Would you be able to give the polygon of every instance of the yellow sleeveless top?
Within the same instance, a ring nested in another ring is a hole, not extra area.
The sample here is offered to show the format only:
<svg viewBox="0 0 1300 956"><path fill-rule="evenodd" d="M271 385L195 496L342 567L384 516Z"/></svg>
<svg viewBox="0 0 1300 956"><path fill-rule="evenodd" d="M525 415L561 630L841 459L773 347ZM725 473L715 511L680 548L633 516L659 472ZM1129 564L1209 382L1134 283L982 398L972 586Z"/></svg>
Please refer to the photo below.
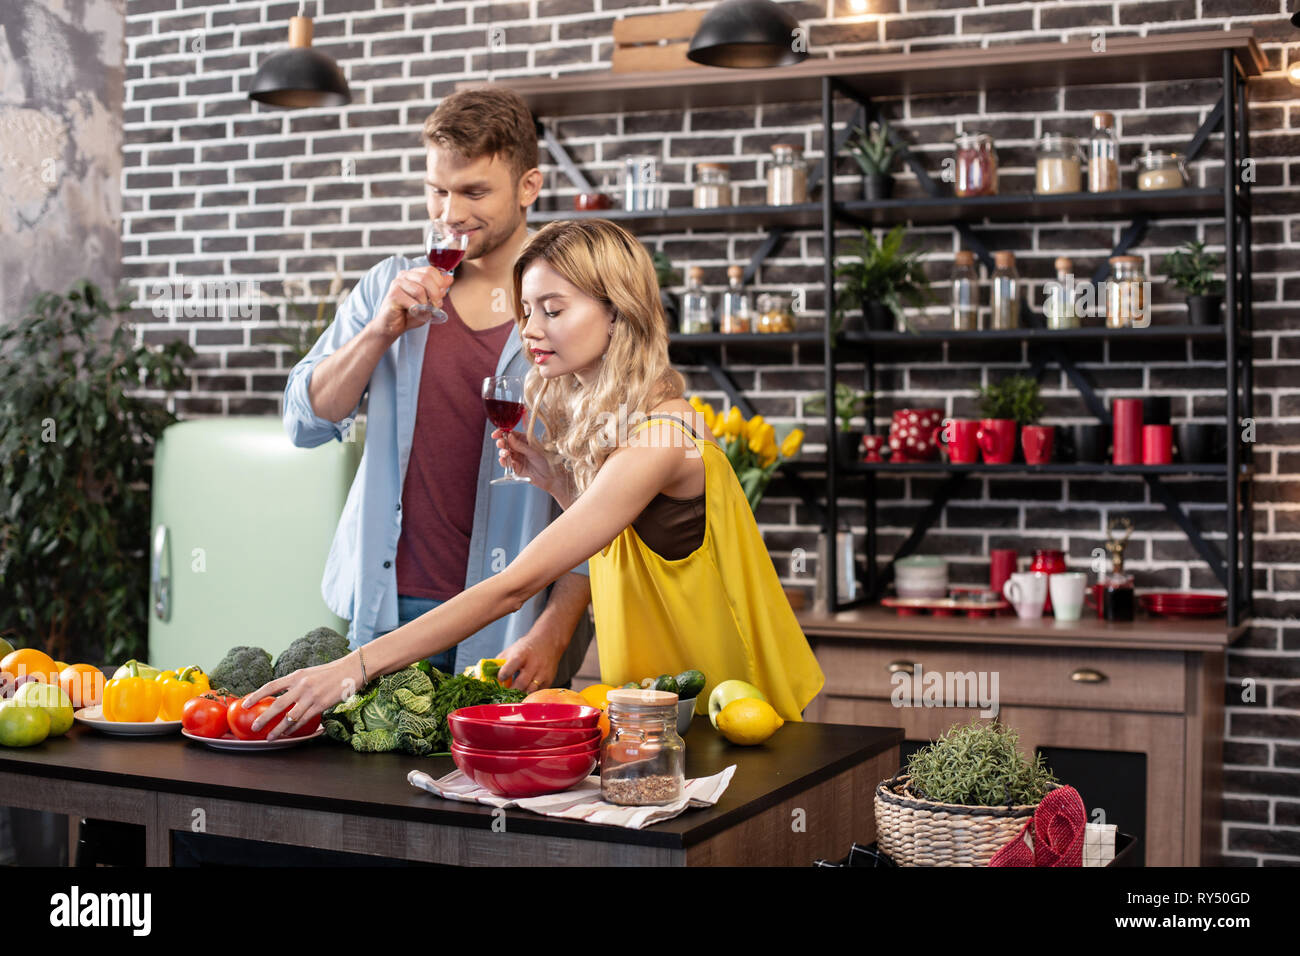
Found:
<svg viewBox="0 0 1300 956"><path fill-rule="evenodd" d="M646 546L630 525L588 563L602 681L614 685L694 668L706 675L705 691L698 698L697 713L707 713L708 695L723 680L739 679L757 686L784 720L795 721L824 685L824 676L786 598L741 486L723 450L715 443L695 436L682 421L670 415L634 426L629 435L657 420L671 422L695 444L704 463L706 525L702 545L682 559L667 560Z"/></svg>

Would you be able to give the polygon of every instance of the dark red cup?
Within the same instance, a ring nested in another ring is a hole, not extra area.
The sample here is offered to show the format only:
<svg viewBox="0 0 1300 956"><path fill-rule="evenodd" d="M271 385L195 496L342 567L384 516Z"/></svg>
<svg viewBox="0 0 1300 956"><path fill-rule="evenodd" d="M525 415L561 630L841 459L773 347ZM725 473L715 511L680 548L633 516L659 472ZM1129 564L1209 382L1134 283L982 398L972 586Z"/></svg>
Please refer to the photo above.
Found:
<svg viewBox="0 0 1300 956"><path fill-rule="evenodd" d="M1088 587L1085 592L1085 603L1090 607L1096 610L1098 619L1104 618L1104 597L1106 586L1103 582Z"/></svg>
<svg viewBox="0 0 1300 956"><path fill-rule="evenodd" d="M981 419L977 432L977 439L985 463L994 464L1010 464L1014 459L1017 424L1013 419Z"/></svg>
<svg viewBox="0 0 1300 956"><path fill-rule="evenodd" d="M1117 465L1133 465L1142 463L1143 403L1141 399L1124 399L1116 398L1112 402L1113 436L1113 463Z"/></svg>
<svg viewBox="0 0 1300 956"><path fill-rule="evenodd" d="M979 446L977 435L980 425L977 420L947 419L944 424L939 439L946 449L951 463L976 463L979 459Z"/></svg>
<svg viewBox="0 0 1300 956"><path fill-rule="evenodd" d="M1053 458L1054 441L1054 426L1047 426L1028 425L1021 429L1021 440L1026 464L1033 465L1049 464Z"/></svg>
<svg viewBox="0 0 1300 956"><path fill-rule="evenodd" d="M1003 585L1012 573L1016 572L1017 568L1018 552L1014 549L991 549L990 554L990 589L998 595L1002 594Z"/></svg>
<svg viewBox="0 0 1300 956"><path fill-rule="evenodd" d="M1173 428L1169 425L1145 425L1142 430L1143 444L1143 464L1172 464L1172 436Z"/></svg>

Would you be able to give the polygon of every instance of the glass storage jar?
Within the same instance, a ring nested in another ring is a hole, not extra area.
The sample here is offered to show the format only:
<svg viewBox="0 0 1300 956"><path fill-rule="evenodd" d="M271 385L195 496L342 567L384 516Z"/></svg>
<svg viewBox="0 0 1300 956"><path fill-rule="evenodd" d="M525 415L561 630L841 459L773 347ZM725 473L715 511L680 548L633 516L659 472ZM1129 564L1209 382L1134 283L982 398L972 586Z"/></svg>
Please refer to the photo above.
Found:
<svg viewBox="0 0 1300 956"><path fill-rule="evenodd" d="M678 695L662 691L619 688L608 693L610 730L601 751L600 772L602 798L610 803L633 806L668 804L680 799L684 788L684 742L677 732Z"/></svg>
<svg viewBox="0 0 1300 956"><path fill-rule="evenodd" d="M1145 153L1136 160L1138 190L1148 191L1185 188L1190 180L1185 160L1180 154L1156 150Z"/></svg>
<svg viewBox="0 0 1300 956"><path fill-rule="evenodd" d="M1075 193L1083 190L1082 170L1083 166L1083 153L1078 140L1072 137L1056 134L1046 134L1040 141L1036 163L1036 180L1035 191L1040 194Z"/></svg>
<svg viewBox="0 0 1300 956"><path fill-rule="evenodd" d="M715 208L731 205L729 174L729 168L726 164L714 163L697 163L695 167L696 179L693 195L693 208Z"/></svg>
<svg viewBox="0 0 1300 956"><path fill-rule="evenodd" d="M1013 252L1004 250L995 253L995 270L991 279L991 328L995 330L1019 329L1019 281Z"/></svg>
<svg viewBox="0 0 1300 956"><path fill-rule="evenodd" d="M1093 129L1089 141L1088 173L1089 191L1095 193L1120 190L1120 176L1118 156L1118 144L1114 129L1114 115L1109 112L1096 112L1093 116Z"/></svg>
<svg viewBox="0 0 1300 956"><path fill-rule="evenodd" d="M955 140L955 195L962 198L984 195L996 195L998 190L998 169L996 151L992 137L981 132L971 131L957 136Z"/></svg>
<svg viewBox="0 0 1300 956"><path fill-rule="evenodd" d="M1116 256L1109 259L1112 272L1107 288L1106 326L1110 328L1119 328L1145 325L1146 307L1144 285L1143 260L1136 256Z"/></svg>
<svg viewBox="0 0 1300 956"><path fill-rule="evenodd" d="M763 293L758 298L758 326L757 331L761 333L782 333L794 331L794 318L788 306L788 297L779 293Z"/></svg>
<svg viewBox="0 0 1300 956"><path fill-rule="evenodd" d="M684 334L699 334L713 331L712 318L708 296L703 287L703 269L697 265L688 268L686 289L683 295L681 313L679 323L680 332Z"/></svg>
<svg viewBox="0 0 1300 956"><path fill-rule="evenodd" d="M973 331L978 329L979 288L979 278L974 253L968 250L962 250L955 253L952 283L953 330Z"/></svg>
<svg viewBox="0 0 1300 956"><path fill-rule="evenodd" d="M767 201L769 205L789 205L807 202L807 169L800 146L790 144L774 144L767 171Z"/></svg>
<svg viewBox="0 0 1300 956"><path fill-rule="evenodd" d="M1056 329L1080 328L1080 320L1075 307L1075 286L1072 260L1067 257L1058 257L1053 264L1057 275L1055 281L1047 284L1044 313L1048 328Z"/></svg>
<svg viewBox="0 0 1300 956"><path fill-rule="evenodd" d="M744 270L742 266L732 264L727 271L729 283L728 288L722 295L719 311L718 330L723 333L749 333L752 329L753 319L749 296L744 290L742 283Z"/></svg>

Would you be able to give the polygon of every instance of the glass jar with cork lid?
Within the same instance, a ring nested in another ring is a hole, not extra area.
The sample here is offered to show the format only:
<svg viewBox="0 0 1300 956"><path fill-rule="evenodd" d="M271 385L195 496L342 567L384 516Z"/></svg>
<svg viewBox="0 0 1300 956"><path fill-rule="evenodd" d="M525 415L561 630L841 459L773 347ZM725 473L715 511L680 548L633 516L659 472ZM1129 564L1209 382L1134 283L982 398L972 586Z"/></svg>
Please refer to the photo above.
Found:
<svg viewBox="0 0 1300 956"><path fill-rule="evenodd" d="M729 166L721 163L702 162L695 165L696 181L693 192L693 206L698 209L715 208L731 205L731 190L729 178Z"/></svg>
<svg viewBox="0 0 1300 956"><path fill-rule="evenodd" d="M684 742L677 732L678 695L662 691L619 688L608 692L610 730L601 751L600 772L602 798L611 803L630 806L663 805L679 800L684 792Z"/></svg>
<svg viewBox="0 0 1300 956"><path fill-rule="evenodd" d="M805 203L807 199L807 169L800 146L792 144L774 144L771 148L771 155L767 170L767 201L769 205L789 205Z"/></svg>
<svg viewBox="0 0 1300 956"><path fill-rule="evenodd" d="M1111 329L1146 325L1145 278L1143 271L1143 260L1137 256L1115 256L1108 259L1112 272L1107 287L1106 326Z"/></svg>

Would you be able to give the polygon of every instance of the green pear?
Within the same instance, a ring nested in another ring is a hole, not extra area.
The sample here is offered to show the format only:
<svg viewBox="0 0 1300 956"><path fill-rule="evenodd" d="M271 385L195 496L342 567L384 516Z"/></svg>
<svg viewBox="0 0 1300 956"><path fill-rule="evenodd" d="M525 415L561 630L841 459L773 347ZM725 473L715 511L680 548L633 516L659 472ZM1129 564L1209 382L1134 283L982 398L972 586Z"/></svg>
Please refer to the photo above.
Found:
<svg viewBox="0 0 1300 956"><path fill-rule="evenodd" d="M712 725L716 730L718 716L722 709L735 700L753 698L767 702L765 695L756 686L740 680L733 679L724 681L715 686L709 698L708 714Z"/></svg>

